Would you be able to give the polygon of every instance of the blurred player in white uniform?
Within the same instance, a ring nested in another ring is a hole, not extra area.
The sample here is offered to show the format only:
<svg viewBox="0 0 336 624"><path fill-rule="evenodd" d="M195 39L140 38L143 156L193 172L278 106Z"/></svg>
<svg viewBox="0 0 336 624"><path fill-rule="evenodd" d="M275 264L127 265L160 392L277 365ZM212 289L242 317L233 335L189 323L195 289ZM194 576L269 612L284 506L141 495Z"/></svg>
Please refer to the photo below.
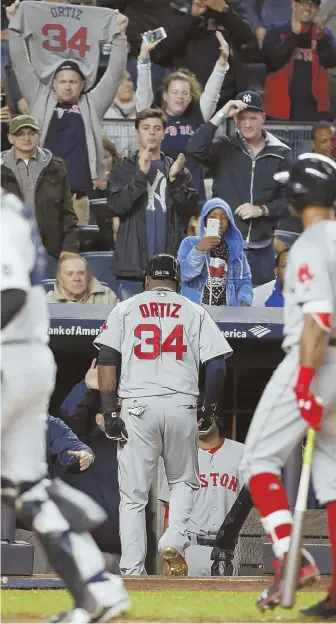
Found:
<svg viewBox="0 0 336 624"><path fill-rule="evenodd" d="M129 600L121 580L105 572L105 560L88 531L105 520L104 511L87 496L58 480L52 482L46 477L47 473L45 441L48 405L54 386L56 368L53 356L48 344L48 309L41 281L44 269L44 252L38 235L34 218L23 212L22 203L14 196L1 192L1 332L2 360L1 383L2 414L1 425L2 501L14 509L25 523L36 531L52 566L65 582L74 599L75 607L71 611L54 616L50 621L75 623L104 622L129 608Z"/></svg>
<svg viewBox="0 0 336 624"><path fill-rule="evenodd" d="M198 455L200 478L200 489L193 492L194 504L188 525L187 535L191 545L186 551L185 557L188 567L188 576L211 576L212 561L211 555L216 543L216 537L220 526L235 502L243 485L240 481L238 469L243 453L243 444L220 436L217 424L214 420L206 430L201 429L199 435L199 448ZM158 497L165 505L165 528L169 523L169 509L170 493L166 476ZM226 563L226 573L229 575L233 573L233 552L227 552ZM231 570L227 569L231 566Z"/></svg>
<svg viewBox="0 0 336 624"><path fill-rule="evenodd" d="M98 376L104 412L106 434L113 439L128 441L118 447L120 496L120 530L122 551L120 567L123 574L145 574L146 541L145 508L159 457L163 457L170 493L170 526L159 541L159 550L168 564L170 575L186 575L187 569L184 557L185 550L190 544L186 531L193 504L193 491L199 489L197 409L199 362L206 364L206 395L204 405L203 420L211 423L215 404L219 398L225 380L225 358L231 354L232 350L207 311L178 294L180 283L180 269L176 258L161 253L150 260L146 271L145 284L146 292L118 304L112 309L102 332L94 342L100 347L98 362ZM117 413L116 381L117 367L121 363L119 396L122 400L121 418Z"/></svg>
<svg viewBox="0 0 336 624"><path fill-rule="evenodd" d="M292 515L285 490L281 482L281 470L295 446L302 440L309 426L317 431L312 470L313 483L319 503L326 506L331 546L333 576L327 597L319 604L301 611L303 615L325 619L336 618L336 222L334 218L334 207L336 200L336 163L327 157L315 154L302 154L289 172L280 175L287 180L287 192L290 205L302 219L304 231L290 250L284 288L284 337L283 346L286 356L274 373L263 394L255 413L246 439L242 468L255 506L260 512L262 524L272 540L274 553L279 562L279 567L271 587L262 593L257 604L262 609L273 608L280 602L283 586L284 561L289 547L292 523ZM318 570L312 556L303 548L298 587L309 584L317 578ZM323 400L322 406L317 396Z"/></svg>

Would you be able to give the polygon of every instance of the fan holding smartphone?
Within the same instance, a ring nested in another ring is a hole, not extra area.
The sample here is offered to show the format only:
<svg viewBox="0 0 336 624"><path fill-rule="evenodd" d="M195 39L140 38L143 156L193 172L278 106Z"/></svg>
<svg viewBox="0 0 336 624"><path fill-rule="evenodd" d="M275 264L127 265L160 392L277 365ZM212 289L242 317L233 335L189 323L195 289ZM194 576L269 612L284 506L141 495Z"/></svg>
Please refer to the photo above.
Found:
<svg viewBox="0 0 336 624"><path fill-rule="evenodd" d="M151 31L148 31L142 35L142 38L148 46L152 44L157 43L168 37L167 36L166 32L163 27L161 27Z"/></svg>
<svg viewBox="0 0 336 624"><path fill-rule="evenodd" d="M186 237L180 245L178 256L181 265L182 281L182 294L194 302L205 305L230 306L248 306L252 304L253 295L250 270L243 249L243 239L235 224L231 209L225 201L219 198L214 198L204 204L201 215L200 228L200 237Z"/></svg>

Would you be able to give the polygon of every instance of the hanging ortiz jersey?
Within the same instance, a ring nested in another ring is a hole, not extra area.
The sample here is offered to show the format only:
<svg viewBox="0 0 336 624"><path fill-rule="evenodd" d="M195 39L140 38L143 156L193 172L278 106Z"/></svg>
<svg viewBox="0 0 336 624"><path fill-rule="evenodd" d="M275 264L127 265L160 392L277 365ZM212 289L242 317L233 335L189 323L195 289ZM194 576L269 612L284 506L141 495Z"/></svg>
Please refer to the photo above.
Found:
<svg viewBox="0 0 336 624"><path fill-rule="evenodd" d="M116 13L110 9L80 5L58 4L51 2L39 2L27 0L22 2L15 16L10 20L10 28L22 33L29 51L31 61L40 80L46 84L50 82L57 67L66 60L76 61L85 78L85 92L95 84L98 67L101 42L111 42L114 36L120 32L116 19Z"/></svg>
<svg viewBox="0 0 336 624"><path fill-rule="evenodd" d="M330 319L331 337L336 337L336 221L329 221L318 222L306 229L292 247L289 254L284 287L284 338L283 347L285 351L294 345L300 342L304 321L304 315L308 313L314 314L319 313L326 314Z"/></svg>
<svg viewBox="0 0 336 624"><path fill-rule="evenodd" d="M210 315L204 308L169 290L155 289L138 295L117 304L110 313L101 333L94 342L95 346L105 345L117 350L121 355L121 369L119 393L120 398L155 396L178 393L194 396L199 394L198 382L200 362L204 363L218 356L228 357L233 351Z"/></svg>

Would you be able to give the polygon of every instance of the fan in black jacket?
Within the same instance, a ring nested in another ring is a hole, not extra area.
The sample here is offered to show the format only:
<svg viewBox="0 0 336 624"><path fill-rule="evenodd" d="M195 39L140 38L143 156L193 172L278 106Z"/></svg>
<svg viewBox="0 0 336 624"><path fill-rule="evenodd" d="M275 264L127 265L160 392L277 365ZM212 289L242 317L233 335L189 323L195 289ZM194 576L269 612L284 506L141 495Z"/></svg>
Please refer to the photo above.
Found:
<svg viewBox="0 0 336 624"><path fill-rule="evenodd" d="M192 184L191 172L184 168L184 157L181 153L175 161L160 152L160 146L163 139L166 122L165 114L159 109L146 109L137 114L136 124L139 140L139 151L132 157L124 158L119 165L114 166L109 178L107 204L112 216L121 218L113 259L112 272L117 276L119 283L119 298L125 298L121 291L125 279L135 283L132 293L141 291L144 272L149 257L156 253L168 253L176 256L180 244L186 233L189 218L198 214L198 195Z"/></svg>

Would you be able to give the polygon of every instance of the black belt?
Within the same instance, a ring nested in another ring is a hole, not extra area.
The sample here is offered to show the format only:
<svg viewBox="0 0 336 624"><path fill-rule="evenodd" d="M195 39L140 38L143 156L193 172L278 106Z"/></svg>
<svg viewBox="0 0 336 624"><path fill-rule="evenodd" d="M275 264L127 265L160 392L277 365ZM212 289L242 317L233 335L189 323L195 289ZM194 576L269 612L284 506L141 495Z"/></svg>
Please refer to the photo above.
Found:
<svg viewBox="0 0 336 624"><path fill-rule="evenodd" d="M214 547L216 542L216 538L207 538L198 536L197 535L196 540L197 545L205 546L209 546ZM191 542L192 541L191 537L188 536L188 538Z"/></svg>
<svg viewBox="0 0 336 624"><path fill-rule="evenodd" d="M88 196L88 193L83 191L79 191L71 190L71 193L75 195L76 195L76 199L80 199Z"/></svg>

